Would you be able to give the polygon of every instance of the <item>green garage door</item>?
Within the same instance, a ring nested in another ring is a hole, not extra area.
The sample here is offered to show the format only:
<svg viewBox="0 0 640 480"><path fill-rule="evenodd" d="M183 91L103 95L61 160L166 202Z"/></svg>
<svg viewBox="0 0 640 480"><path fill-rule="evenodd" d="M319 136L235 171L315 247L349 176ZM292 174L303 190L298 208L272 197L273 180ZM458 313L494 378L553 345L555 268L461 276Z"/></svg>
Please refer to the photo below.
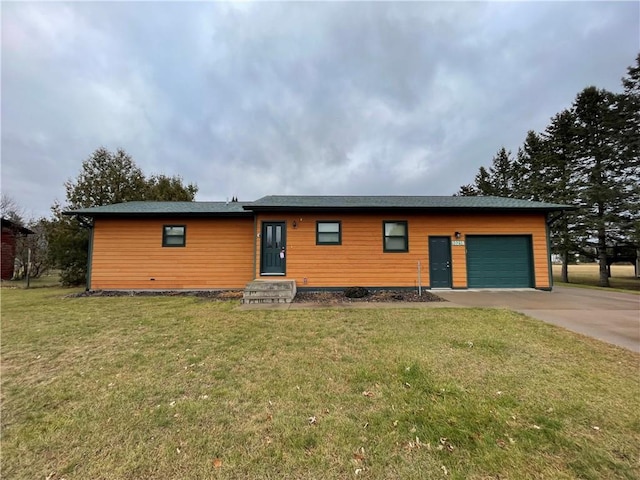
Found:
<svg viewBox="0 0 640 480"><path fill-rule="evenodd" d="M506 235L502 236L466 236L468 288L521 288L534 287L531 236L513 236Z"/></svg>

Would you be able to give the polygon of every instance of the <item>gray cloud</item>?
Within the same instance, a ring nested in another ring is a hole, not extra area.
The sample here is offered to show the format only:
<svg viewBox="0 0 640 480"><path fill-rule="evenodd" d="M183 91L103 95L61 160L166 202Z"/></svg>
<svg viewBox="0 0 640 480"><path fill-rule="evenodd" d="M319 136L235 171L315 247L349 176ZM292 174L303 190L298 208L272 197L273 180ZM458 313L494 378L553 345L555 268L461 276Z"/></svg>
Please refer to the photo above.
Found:
<svg viewBox="0 0 640 480"><path fill-rule="evenodd" d="M640 32L638 3L550 3L423 3L70 3L66 4L2 3L2 190L35 214L46 214L54 199L64 200L63 181L76 175L82 162L97 146L126 149L146 173L178 174L200 185L200 200L221 199L235 195L250 200L268 194L453 194L461 184L470 182L480 165L486 165L501 145L516 151L529 129L543 130L552 115L569 106L577 93L588 84L620 91L620 79L639 51Z"/></svg>

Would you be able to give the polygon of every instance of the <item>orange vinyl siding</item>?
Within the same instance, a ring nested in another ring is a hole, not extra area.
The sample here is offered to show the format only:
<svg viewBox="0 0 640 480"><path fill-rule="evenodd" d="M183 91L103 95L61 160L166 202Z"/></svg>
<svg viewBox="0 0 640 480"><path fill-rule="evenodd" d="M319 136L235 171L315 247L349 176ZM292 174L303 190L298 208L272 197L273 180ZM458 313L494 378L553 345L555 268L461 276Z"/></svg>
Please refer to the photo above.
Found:
<svg viewBox="0 0 640 480"><path fill-rule="evenodd" d="M195 289L242 288L252 279L253 257L253 218L172 218L162 219L95 219L90 289ZM186 225L186 247L162 247L163 225L176 225Z"/></svg>
<svg viewBox="0 0 640 480"><path fill-rule="evenodd" d="M454 232L462 232L461 240L465 240L465 235L531 235L532 241L535 282L535 288L549 288L549 278L545 215L540 213L483 214L426 214L420 215L331 213L327 214L300 213L296 214L265 214L258 214L258 232L263 221L286 221L287 249L286 278L295 280L298 287L342 287L346 286L391 287L412 287L418 285L418 261L421 261L421 282L423 287L429 287L429 263L428 236L449 236L454 242ZM386 220L408 220L409 251L404 253L383 253L383 228L381 223ZM342 224L342 245L316 245L316 224L318 220L340 220ZM452 260L452 279L454 288L467 288L466 246L451 246ZM255 245L257 256L255 276L260 279L260 238ZM297 224L296 229L292 226L294 219Z"/></svg>

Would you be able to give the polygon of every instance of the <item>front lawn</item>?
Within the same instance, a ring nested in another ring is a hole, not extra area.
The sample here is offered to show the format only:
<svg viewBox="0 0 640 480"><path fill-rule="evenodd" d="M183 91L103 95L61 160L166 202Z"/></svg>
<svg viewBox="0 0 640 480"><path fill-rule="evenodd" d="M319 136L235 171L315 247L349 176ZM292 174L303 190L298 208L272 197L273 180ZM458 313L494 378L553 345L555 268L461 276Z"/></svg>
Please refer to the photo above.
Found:
<svg viewBox="0 0 640 480"><path fill-rule="evenodd" d="M6 289L2 289L2 402L1 477L9 479L67 479L312 478L585 479L639 478L638 449L640 438L638 354L577 335L509 311L490 309L351 309L276 311L235 311L236 303L189 297L117 297L63 298L70 291L59 289Z"/></svg>

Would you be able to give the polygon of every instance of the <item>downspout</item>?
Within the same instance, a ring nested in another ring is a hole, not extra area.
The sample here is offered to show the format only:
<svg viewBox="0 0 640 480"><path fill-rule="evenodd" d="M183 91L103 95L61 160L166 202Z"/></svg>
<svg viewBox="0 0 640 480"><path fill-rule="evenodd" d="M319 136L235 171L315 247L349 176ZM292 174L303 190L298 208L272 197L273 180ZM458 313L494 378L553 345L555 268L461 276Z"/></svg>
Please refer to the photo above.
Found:
<svg viewBox="0 0 640 480"><path fill-rule="evenodd" d="M548 267L549 287L551 291L554 285L553 280L553 276L551 256L551 250L550 229L550 225L547 220L545 229L546 231L547 255Z"/></svg>
<svg viewBox="0 0 640 480"><path fill-rule="evenodd" d="M253 268L252 275L254 278L250 280L253 280L256 278L257 253L257 215L255 211L254 214L254 218L253 241Z"/></svg>
<svg viewBox="0 0 640 480"><path fill-rule="evenodd" d="M79 216L75 216L81 227L89 229L90 234L89 234L88 257L87 264L86 283L85 290L88 291L91 289L91 280L92 262L94 235L94 223L93 219L89 222Z"/></svg>
<svg viewBox="0 0 640 480"><path fill-rule="evenodd" d="M551 218L548 214L547 217L545 231L546 229L547 254L548 269L549 285L549 289L552 290L554 285L553 276L551 257L551 249L550 230L550 226L565 215L563 210L557 215Z"/></svg>

